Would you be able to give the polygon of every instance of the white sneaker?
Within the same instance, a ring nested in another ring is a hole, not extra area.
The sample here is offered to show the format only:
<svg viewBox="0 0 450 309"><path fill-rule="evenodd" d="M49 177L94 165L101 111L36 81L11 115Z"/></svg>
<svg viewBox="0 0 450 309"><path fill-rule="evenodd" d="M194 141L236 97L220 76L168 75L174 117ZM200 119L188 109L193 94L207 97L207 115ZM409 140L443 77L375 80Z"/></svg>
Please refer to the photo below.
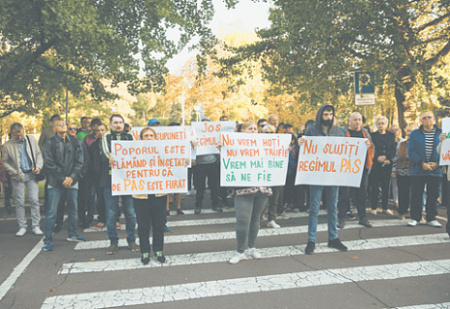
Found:
<svg viewBox="0 0 450 309"><path fill-rule="evenodd" d="M408 222L407 225L413 227L415 227L416 226L418 222L416 220L412 220Z"/></svg>
<svg viewBox="0 0 450 309"><path fill-rule="evenodd" d="M26 234L27 230L26 228L19 228L18 233L17 231L16 236L22 237L23 236Z"/></svg>
<svg viewBox="0 0 450 309"><path fill-rule="evenodd" d="M371 213L374 215L377 215L377 211L378 210L374 209L372 211L371 209Z"/></svg>
<svg viewBox="0 0 450 309"><path fill-rule="evenodd" d="M272 220L267 223L267 227L275 228L279 229L277 228L280 228L280 225L279 225L273 220Z"/></svg>
<svg viewBox="0 0 450 309"><path fill-rule="evenodd" d="M393 212L389 209L388 209L384 211L384 213L389 215L393 215Z"/></svg>
<svg viewBox="0 0 450 309"><path fill-rule="evenodd" d="M32 229L33 234L38 236L43 235L43 233L39 226L37 226Z"/></svg>
<svg viewBox="0 0 450 309"><path fill-rule="evenodd" d="M438 228L442 227L442 225L436 220L431 220L433 221L429 221L428 220L427 225Z"/></svg>
<svg viewBox="0 0 450 309"><path fill-rule="evenodd" d="M236 252L233 256L229 261L230 264L236 264L243 260L246 260L247 258L247 256L243 253Z"/></svg>
<svg viewBox="0 0 450 309"><path fill-rule="evenodd" d="M248 248L248 255L253 258L256 259L261 259L261 254L255 249L257 248Z"/></svg>

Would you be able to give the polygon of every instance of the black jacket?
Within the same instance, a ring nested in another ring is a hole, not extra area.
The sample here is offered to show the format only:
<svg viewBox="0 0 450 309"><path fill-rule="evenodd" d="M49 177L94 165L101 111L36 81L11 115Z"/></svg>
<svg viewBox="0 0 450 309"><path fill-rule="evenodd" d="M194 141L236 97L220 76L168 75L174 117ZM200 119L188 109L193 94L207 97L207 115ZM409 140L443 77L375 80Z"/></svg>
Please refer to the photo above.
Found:
<svg viewBox="0 0 450 309"><path fill-rule="evenodd" d="M66 177L71 177L74 185L79 180L82 174L83 170L84 156L82 146L77 139L66 135L66 139L62 140L57 134L55 136L46 141L44 152L44 164L47 175L47 179L48 185L57 188L64 188L62 184Z"/></svg>
<svg viewBox="0 0 450 309"><path fill-rule="evenodd" d="M100 181L102 173L102 169L106 167L107 169L108 167L106 164L107 161L103 159L102 145L102 141L99 137L95 142L92 143L88 150L88 153L90 158L89 169L88 167L87 177L92 177L96 182Z"/></svg>
<svg viewBox="0 0 450 309"><path fill-rule="evenodd" d="M391 163L386 167L392 167L393 160L396 154L396 146L397 144L395 140L395 136L391 131L387 131L383 136L379 132L375 132L371 134L373 143L375 148L375 154L373 160L373 167L382 167L383 163L378 162L378 157L382 156L384 155Z"/></svg>

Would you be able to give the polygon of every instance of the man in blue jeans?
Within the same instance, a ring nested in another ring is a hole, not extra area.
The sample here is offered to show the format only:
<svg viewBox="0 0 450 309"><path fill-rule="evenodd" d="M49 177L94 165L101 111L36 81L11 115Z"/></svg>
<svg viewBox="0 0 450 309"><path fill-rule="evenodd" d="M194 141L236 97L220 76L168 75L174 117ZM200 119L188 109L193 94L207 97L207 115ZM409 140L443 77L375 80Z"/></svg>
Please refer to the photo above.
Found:
<svg viewBox="0 0 450 309"><path fill-rule="evenodd" d="M341 243L338 237L337 224L337 214L338 186L324 186L310 185L310 207L308 221L308 242L304 253L309 255L313 254L315 248L318 218L318 214L323 193L324 193L324 203L327 209L328 221L328 233L329 237L328 246L344 252L347 251L347 247ZM343 137L344 135L343 131L339 128L333 125L334 115L334 107L331 105L322 105L319 110L316 117L316 123L308 128L304 136L334 136ZM305 139L303 138L299 138L299 145L304 145Z"/></svg>
<svg viewBox="0 0 450 309"><path fill-rule="evenodd" d="M82 172L83 166L83 151L80 143L74 138L67 134L67 124L61 119L54 121L54 126L55 136L46 141L44 152L44 162L47 174L48 192L48 206L45 221L44 244L43 251L53 251L52 236L56 220L57 209L61 195L65 193L67 198L68 214L68 241L77 241L75 242L85 241L86 239L78 234L77 225L78 218L77 213L78 181Z"/></svg>
<svg viewBox="0 0 450 309"><path fill-rule="evenodd" d="M110 129L112 130L104 135L102 141L103 163L105 165L102 169L102 173L100 184L104 189L104 194L106 209L106 221L108 237L110 241L110 245L106 252L109 256L118 252L118 238L116 222L119 205L119 196L113 196L112 193L111 166L114 162L114 159L111 154L111 142L114 140L134 140L131 134L124 132L124 127L125 121L121 114L113 114L110 118ZM135 212L131 195L121 195L123 211L126 219L126 224L127 240L129 249L134 252L139 252L139 246L135 243L136 237L135 238L136 219Z"/></svg>

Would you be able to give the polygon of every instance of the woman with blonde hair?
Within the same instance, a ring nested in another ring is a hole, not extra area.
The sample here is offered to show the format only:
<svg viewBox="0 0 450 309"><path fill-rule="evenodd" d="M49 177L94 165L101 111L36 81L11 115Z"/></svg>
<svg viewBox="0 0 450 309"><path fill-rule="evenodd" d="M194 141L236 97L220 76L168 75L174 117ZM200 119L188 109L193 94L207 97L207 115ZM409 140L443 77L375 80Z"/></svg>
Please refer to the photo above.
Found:
<svg viewBox="0 0 450 309"><path fill-rule="evenodd" d="M252 258L256 259L260 259L261 255L256 249L256 239L259 231L260 217L267 203L268 196L272 194L272 190L270 188L262 187L249 187L247 188L235 188L235 202L236 224L237 251L229 261L230 264L237 264L242 260L247 259L247 255ZM247 133L256 134L258 131L256 123L252 121L247 121L242 124L241 131L243 133ZM248 248L246 256L245 252L246 243Z"/></svg>
<svg viewBox="0 0 450 309"><path fill-rule="evenodd" d="M371 134L372 139L375 149L372 168L369 175L370 189L370 200L372 208L372 213L376 215L380 189L382 194L381 205L384 213L391 215L393 215L392 211L388 209L388 203L390 182L392 167L392 162L395 156L396 148L395 135L391 132L387 131L388 125L388 118L381 116L376 119L375 123L377 128L377 131Z"/></svg>

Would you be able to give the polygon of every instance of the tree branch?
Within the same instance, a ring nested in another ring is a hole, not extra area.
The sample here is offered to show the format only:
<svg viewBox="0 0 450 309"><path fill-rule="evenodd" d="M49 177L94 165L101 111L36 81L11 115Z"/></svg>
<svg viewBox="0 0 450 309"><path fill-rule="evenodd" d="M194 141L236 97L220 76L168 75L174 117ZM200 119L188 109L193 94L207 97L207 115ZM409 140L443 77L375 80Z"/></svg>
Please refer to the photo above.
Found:
<svg viewBox="0 0 450 309"><path fill-rule="evenodd" d="M15 75L25 67L28 67L34 62L44 53L49 49L55 44L56 40L51 40L43 44L32 53L30 57L26 57L25 61L21 61L21 62L14 65L13 66L13 67L8 69L8 71L3 74L0 75L0 87L2 87L5 82L12 79Z"/></svg>
<svg viewBox="0 0 450 309"><path fill-rule="evenodd" d="M425 63L427 65L430 67L431 67L437 63L441 58L446 56L450 51L450 39L445 46L434 56L433 57L426 60Z"/></svg>
<svg viewBox="0 0 450 309"><path fill-rule="evenodd" d="M421 26L416 29L415 29L418 33L422 31L431 26L437 25L445 19L450 17L450 12L449 12L446 14L442 15L442 16L431 21Z"/></svg>

